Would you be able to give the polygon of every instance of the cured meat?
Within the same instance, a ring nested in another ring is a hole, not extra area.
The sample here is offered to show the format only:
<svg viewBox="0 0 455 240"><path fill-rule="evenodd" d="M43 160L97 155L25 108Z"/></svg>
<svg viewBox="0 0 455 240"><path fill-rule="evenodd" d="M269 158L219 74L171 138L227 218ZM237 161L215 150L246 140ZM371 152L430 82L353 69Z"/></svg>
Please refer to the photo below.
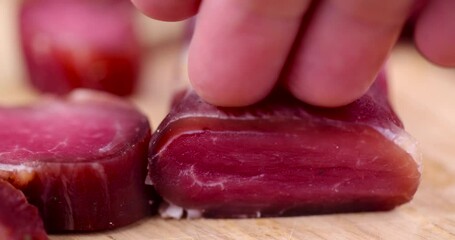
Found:
<svg viewBox="0 0 455 240"><path fill-rule="evenodd" d="M313 107L300 102L283 91L278 91L259 104L243 108L222 108L207 104L190 91L178 100L169 114L158 128L152 139L149 156L149 179L168 204L162 210L163 216L180 217L199 217L257 217L365 211L388 210L411 200L418 186L421 173L415 142L403 129L403 125L391 108L387 100L385 77L382 73L375 84L365 96L351 104L343 107L331 109Z"/></svg>
<svg viewBox="0 0 455 240"><path fill-rule="evenodd" d="M38 207L46 228L49 232L70 231L89 231L111 229L126 225L150 214L150 200L149 189L145 184L148 146L151 134L147 118L130 105L122 100L107 94L97 93L86 90L77 90L65 99L51 98L31 106L10 108L0 107L0 179L5 179L24 192L30 203Z"/></svg>
<svg viewBox="0 0 455 240"><path fill-rule="evenodd" d="M73 89L82 87L107 91L119 95L127 95L133 92L139 74L140 56L139 43L133 27L133 7L129 1L109 0L88 1L80 0L25 0L20 9L20 30L22 47L31 83L41 91L62 94L67 93Z"/></svg>
<svg viewBox="0 0 455 240"><path fill-rule="evenodd" d="M48 239L41 219L38 214L38 210L33 206L27 203L26 199L22 192L16 189L8 183L0 180L0 239L5 240L23 240L27 239L34 240L44 240Z"/></svg>

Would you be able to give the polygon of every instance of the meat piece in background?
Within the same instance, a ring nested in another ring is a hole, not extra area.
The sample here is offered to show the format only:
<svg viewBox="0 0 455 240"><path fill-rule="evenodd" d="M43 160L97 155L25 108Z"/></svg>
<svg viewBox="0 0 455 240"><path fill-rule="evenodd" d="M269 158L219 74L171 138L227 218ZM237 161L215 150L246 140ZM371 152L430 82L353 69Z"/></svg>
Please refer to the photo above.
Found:
<svg viewBox="0 0 455 240"><path fill-rule="evenodd" d="M134 30L133 21L134 6L128 1L106 0L91 1L63 0L24 0L20 8L19 18L21 42L29 78L32 84L41 91L60 94L67 93L75 88L88 88L106 91L119 95L128 95L133 92L137 81L140 65L140 46Z"/></svg>

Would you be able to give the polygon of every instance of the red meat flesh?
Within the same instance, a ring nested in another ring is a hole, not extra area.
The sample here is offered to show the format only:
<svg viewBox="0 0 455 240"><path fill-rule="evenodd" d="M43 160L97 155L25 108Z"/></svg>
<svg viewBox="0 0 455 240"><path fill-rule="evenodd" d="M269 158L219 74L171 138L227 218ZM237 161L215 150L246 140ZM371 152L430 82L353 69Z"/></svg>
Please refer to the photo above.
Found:
<svg viewBox="0 0 455 240"><path fill-rule="evenodd" d="M111 229L131 223L150 213L148 188L145 184L148 146L151 134L147 118L126 102L107 94L96 93L86 90L80 90L74 92L65 99L50 98L32 106L9 108L0 108L0 178L5 179L22 190L33 205L37 206L43 218L46 229L51 232L76 230L85 231Z"/></svg>
<svg viewBox="0 0 455 240"><path fill-rule="evenodd" d="M302 103L283 92L278 91L259 104L243 108L220 108L205 103L192 92L187 93L173 108L156 132L152 139L149 156L149 177L156 189L168 203L169 208L162 210L165 216L183 217L186 209L189 217L255 217L383 210L388 210L411 200L419 184L420 172L415 143L403 129L402 124L389 105L384 77L381 73L375 84L365 96L348 106L331 109L317 108Z"/></svg>
<svg viewBox="0 0 455 240"><path fill-rule="evenodd" d="M35 207L29 204L22 192L16 189L7 182L0 180L0 239L5 240L23 240L27 239L34 240L44 240L48 239L47 235L44 229L42 220L39 216L38 211Z"/></svg>
<svg viewBox="0 0 455 240"><path fill-rule="evenodd" d="M81 87L107 91L119 95L127 95L133 92L138 77L140 61L139 44L133 28L133 9L129 1L95 1L53 0L25 0L20 9L20 29L22 46L31 83L41 91L62 94L67 93L73 89Z"/></svg>

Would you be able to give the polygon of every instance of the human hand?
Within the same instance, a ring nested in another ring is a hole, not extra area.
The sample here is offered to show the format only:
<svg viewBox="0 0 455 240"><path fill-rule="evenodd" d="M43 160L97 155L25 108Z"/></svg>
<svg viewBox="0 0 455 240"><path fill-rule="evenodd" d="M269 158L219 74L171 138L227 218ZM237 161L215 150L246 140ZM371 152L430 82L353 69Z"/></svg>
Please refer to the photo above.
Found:
<svg viewBox="0 0 455 240"><path fill-rule="evenodd" d="M343 105L352 102L366 92L395 44L403 26L416 0L346 0L342 1L336 0L313 1L305 0L132 0L134 4L146 14L157 19L171 21L183 20L192 16L199 12L194 35L189 50L189 78L196 92L204 99L212 104L224 106L242 106L254 103L265 97L276 84L283 84L298 98L310 104L330 107ZM455 0L429 0L417 19L414 39L417 47L424 56L433 62L444 66L455 67Z"/></svg>

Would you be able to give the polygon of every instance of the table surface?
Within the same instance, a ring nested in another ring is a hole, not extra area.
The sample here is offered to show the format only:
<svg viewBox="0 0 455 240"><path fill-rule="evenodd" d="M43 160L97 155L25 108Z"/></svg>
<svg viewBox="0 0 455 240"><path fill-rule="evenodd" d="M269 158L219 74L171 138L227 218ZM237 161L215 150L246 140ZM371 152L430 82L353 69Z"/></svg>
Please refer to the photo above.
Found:
<svg viewBox="0 0 455 240"><path fill-rule="evenodd" d="M83 234L51 235L52 240L73 240L80 239L93 240L132 239L136 240L157 239L201 240L206 239L455 239L455 75L455 70L439 68L425 61L410 44L395 47L388 64L390 82L391 102L410 133L419 141L423 159L424 169L420 188L411 202L392 211L385 212L325 215L284 218L229 220L165 220L154 216L117 230L93 234ZM168 110L168 105L173 89L186 83L179 80L184 70L179 67L182 62L180 42L174 38L175 34L169 34L169 38L152 41L148 40L147 51L151 53L146 56L139 91L129 99L150 117L153 127L157 126ZM15 8L9 1L0 1L0 104L5 105L23 104L37 100L41 96L27 84L26 75L23 69L12 22L14 11L6 11ZM158 33L164 29L179 29L178 24L154 24L153 32Z"/></svg>

